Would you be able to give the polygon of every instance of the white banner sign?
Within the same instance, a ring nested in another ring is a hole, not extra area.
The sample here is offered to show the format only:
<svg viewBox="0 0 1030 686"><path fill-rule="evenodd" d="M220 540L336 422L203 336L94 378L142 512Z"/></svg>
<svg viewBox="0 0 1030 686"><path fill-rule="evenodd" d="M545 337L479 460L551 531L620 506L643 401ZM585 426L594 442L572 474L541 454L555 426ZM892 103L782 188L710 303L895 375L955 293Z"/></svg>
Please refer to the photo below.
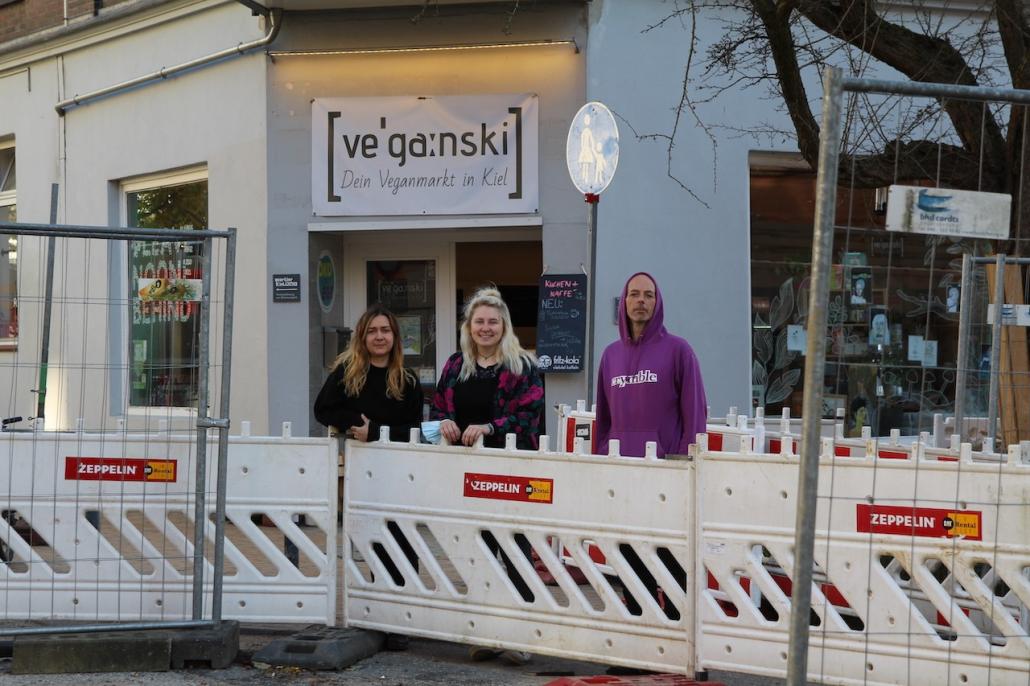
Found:
<svg viewBox="0 0 1030 686"><path fill-rule="evenodd" d="M1003 194L910 186L893 185L889 188L886 230L912 233L1004 239L1009 238L1011 195Z"/></svg>
<svg viewBox="0 0 1030 686"><path fill-rule="evenodd" d="M512 95L363 97L314 99L312 106L312 201L314 214L323 216L534 213L538 211L538 98L533 94Z"/></svg>

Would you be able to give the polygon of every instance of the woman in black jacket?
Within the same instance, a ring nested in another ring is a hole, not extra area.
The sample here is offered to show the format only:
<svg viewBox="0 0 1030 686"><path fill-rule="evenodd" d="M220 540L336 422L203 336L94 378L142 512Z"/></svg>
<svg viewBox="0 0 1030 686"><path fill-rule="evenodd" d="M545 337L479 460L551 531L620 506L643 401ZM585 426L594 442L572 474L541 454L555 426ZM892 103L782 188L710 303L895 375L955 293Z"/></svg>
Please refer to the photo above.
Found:
<svg viewBox="0 0 1030 686"><path fill-rule="evenodd" d="M411 428L419 427L422 419L423 394L415 373L403 367L403 353L397 320L391 312L381 305L372 305L359 319L347 350L336 359L332 369L315 402L314 413L317 420L352 439L365 442L379 440L381 426L389 427L390 440L408 442ZM398 525L391 520L386 527L415 570L419 568L418 557ZM396 585L404 586L404 578L383 546L375 542L373 548ZM403 650L409 640L406 636L390 634L387 638L387 648Z"/></svg>
<svg viewBox="0 0 1030 686"><path fill-rule="evenodd" d="M370 307L359 319L347 350L336 359L330 373L315 402L314 415L319 422L359 441L378 441L381 426L389 426L392 441L408 441L411 428L421 426L423 395L415 373L403 367L403 355L396 317L383 306L377 304Z"/></svg>

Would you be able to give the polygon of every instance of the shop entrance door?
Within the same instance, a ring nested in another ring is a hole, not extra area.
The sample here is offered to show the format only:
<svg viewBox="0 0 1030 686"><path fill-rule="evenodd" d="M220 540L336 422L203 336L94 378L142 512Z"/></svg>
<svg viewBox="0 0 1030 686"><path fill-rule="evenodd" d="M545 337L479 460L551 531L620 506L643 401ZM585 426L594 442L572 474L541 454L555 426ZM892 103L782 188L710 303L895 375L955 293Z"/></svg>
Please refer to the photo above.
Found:
<svg viewBox="0 0 1030 686"><path fill-rule="evenodd" d="M378 302L390 309L397 318L404 352L405 365L416 372L427 398L431 397L435 384L446 358L457 348L453 327L442 325L455 319L453 271L453 244L440 241L406 241L391 237L391 240L348 240L345 246L346 321L354 322L369 305Z"/></svg>

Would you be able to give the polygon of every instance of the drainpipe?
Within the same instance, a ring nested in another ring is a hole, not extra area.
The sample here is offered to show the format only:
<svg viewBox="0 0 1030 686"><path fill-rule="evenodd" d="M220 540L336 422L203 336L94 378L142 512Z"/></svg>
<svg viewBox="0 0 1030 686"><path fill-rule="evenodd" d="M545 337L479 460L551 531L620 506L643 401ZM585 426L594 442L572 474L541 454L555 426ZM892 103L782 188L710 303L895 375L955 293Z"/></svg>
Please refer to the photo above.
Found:
<svg viewBox="0 0 1030 686"><path fill-rule="evenodd" d="M244 54L254 49L266 46L274 41L281 27L282 19L282 9L273 9L267 15L269 22L268 31L264 37L196 59L170 67L164 68L152 73L61 101L55 107L58 114L63 117L69 108L161 79L167 79L189 70L204 66L216 61ZM241 3L254 10L253 3L241 1Z"/></svg>

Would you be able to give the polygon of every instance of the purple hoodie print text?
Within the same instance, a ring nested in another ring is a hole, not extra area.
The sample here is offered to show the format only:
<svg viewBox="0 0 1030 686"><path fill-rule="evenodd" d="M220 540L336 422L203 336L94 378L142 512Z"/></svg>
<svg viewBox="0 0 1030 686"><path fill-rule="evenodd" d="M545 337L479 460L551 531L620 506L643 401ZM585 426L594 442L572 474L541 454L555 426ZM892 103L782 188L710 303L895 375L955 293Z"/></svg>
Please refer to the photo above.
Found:
<svg viewBox="0 0 1030 686"><path fill-rule="evenodd" d="M656 441L658 457L668 454L684 454L706 426L706 398L697 357L687 341L668 332L664 326L663 300L654 277L644 272L639 272L628 279L620 297L618 323L620 338L605 349L599 364L596 403L596 446L599 454L607 454L610 439L619 439L621 455L643 457L647 441ZM638 275L647 276L655 285L655 304L653 313L638 340L634 340L626 306L628 284Z"/></svg>

